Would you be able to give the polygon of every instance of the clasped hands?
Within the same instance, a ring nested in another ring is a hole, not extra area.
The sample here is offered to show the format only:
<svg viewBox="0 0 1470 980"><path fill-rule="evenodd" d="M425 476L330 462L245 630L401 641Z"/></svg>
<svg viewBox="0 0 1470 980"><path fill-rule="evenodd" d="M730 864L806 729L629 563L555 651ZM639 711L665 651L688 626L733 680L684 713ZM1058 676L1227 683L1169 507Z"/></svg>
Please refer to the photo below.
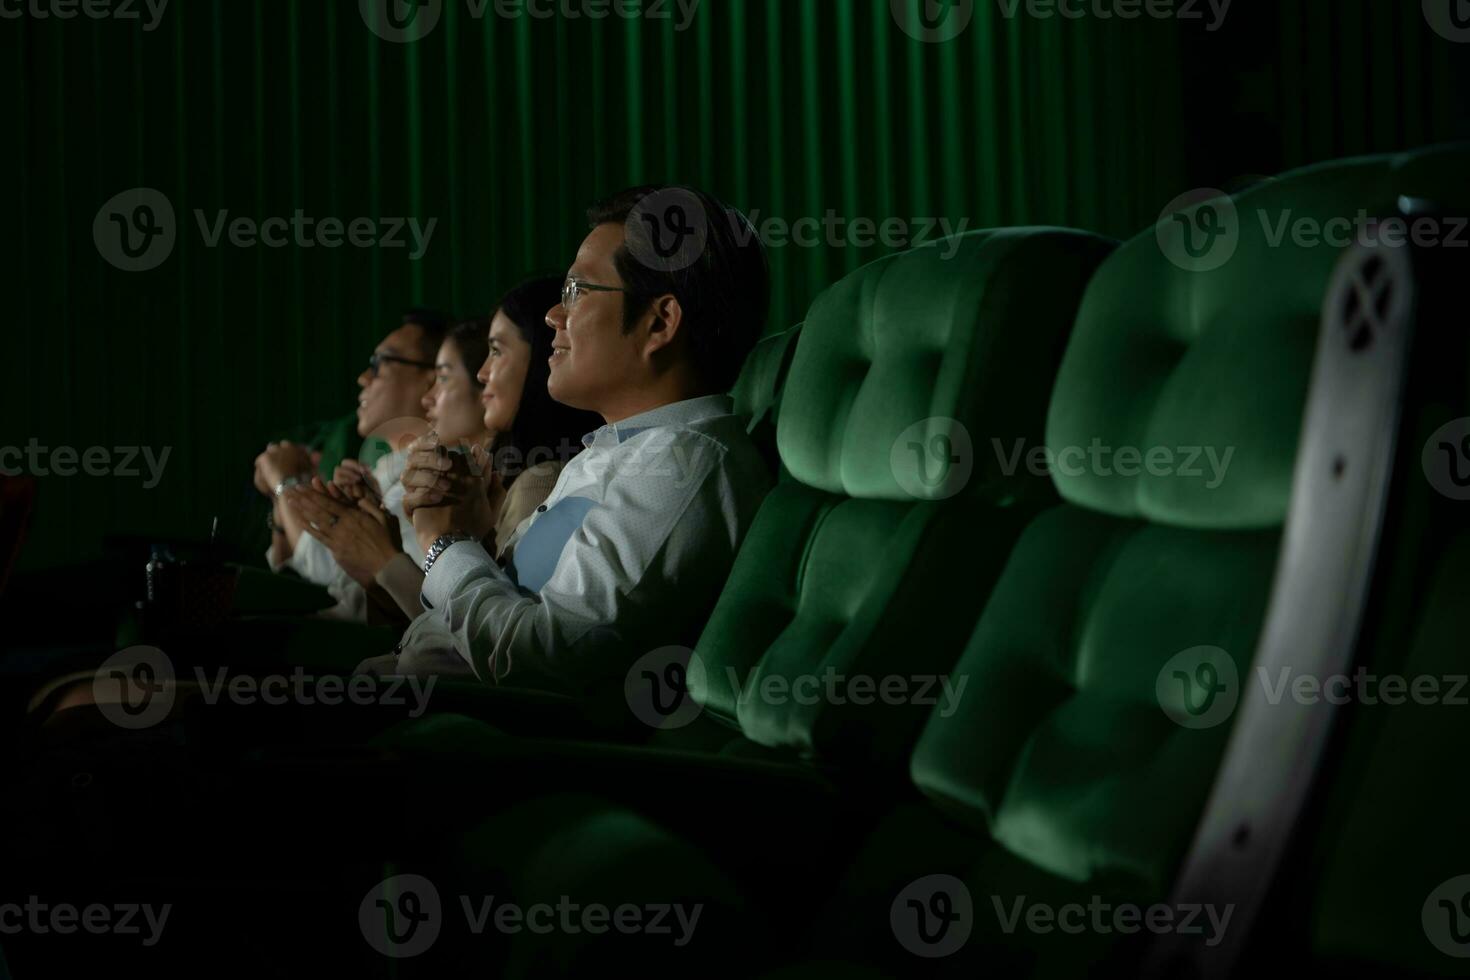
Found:
<svg viewBox="0 0 1470 980"><path fill-rule="evenodd" d="M405 489L404 510L413 523L420 550L426 552L437 538L451 532L469 534L481 542L491 535L506 494L500 475L493 466L490 453L478 444L460 452L441 445L435 432L430 432L410 444L407 464L402 480Z"/></svg>
<svg viewBox="0 0 1470 980"><path fill-rule="evenodd" d="M490 464L490 454L477 445L462 453L443 446L432 432L411 443L402 481L405 489L404 511L412 519L420 551L426 552L436 538L453 530L483 540L491 534L505 493L501 479ZM354 460L347 460L335 472L332 482L326 485L319 479L286 490L281 500L304 525L303 529L328 547L341 568L364 588L371 588L379 572L403 550L397 521L381 507L381 495L370 471Z"/></svg>

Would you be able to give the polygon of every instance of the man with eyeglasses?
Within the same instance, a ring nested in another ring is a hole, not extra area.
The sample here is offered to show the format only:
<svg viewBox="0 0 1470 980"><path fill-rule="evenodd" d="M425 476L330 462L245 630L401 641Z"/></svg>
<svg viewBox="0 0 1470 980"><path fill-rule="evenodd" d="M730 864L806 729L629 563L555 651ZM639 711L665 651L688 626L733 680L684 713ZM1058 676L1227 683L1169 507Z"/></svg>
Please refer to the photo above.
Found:
<svg viewBox="0 0 1470 980"><path fill-rule="evenodd" d="M434 359L448 329L449 317L435 311L416 309L404 314L401 324L377 345L367 367L356 380L360 388L357 411L357 431L363 437L382 438L391 447L370 470L354 459L344 460L332 480L351 499L369 498L384 505L402 524L405 542L412 542L411 527L396 500L385 499L398 484L407 458L407 445L427 427L422 400L434 381ZM354 590L324 544L305 532L305 523L282 496L286 488L309 481L316 473L316 460L306 447L288 442L271 443L255 462L255 486L272 500L270 564L274 571L289 567L308 580L340 592L338 616L357 619L367 615L358 590Z"/></svg>
<svg viewBox="0 0 1470 980"><path fill-rule="evenodd" d="M680 187L631 188L588 210L589 232L568 274L561 303L546 314L554 333L548 391L558 402L599 413L607 423L586 437L543 505L511 536L507 568L500 567L478 542L494 519L478 479L461 463L427 446L411 446L405 503L426 556L422 601L427 611L412 623L396 657L363 665L370 673L472 673L484 681L579 693L607 680L617 685L636 658L660 647L693 644L729 574L736 551L772 478L727 395L764 326L770 292L764 248L744 216L702 192Z"/></svg>

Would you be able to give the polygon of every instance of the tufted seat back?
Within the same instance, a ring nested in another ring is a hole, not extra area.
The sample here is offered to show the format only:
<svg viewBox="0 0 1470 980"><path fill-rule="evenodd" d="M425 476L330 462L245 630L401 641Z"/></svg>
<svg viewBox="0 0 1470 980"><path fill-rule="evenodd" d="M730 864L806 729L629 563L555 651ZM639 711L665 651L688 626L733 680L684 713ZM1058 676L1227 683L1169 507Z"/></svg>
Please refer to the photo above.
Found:
<svg viewBox="0 0 1470 980"><path fill-rule="evenodd" d="M955 672L969 686L956 712L931 717L913 756L912 775L922 790L955 815L976 824L1015 856L1075 882L1121 874L1157 896L1167 889L1215 777L1242 684L1255 683L1250 665L1273 586L1324 293L1341 249L1310 229L1372 233L1368 216L1391 213L1399 196L1454 197L1470 162L1463 146L1405 156L1357 159L1292 173L1226 200L1201 203L1122 246L1103 264L1089 286L1051 398L1047 427L1053 482L1063 502L1036 516L1019 537ZM1215 229L1215 248L1229 250L1209 256L1201 229Z"/></svg>
<svg viewBox="0 0 1470 980"><path fill-rule="evenodd" d="M776 442L787 475L765 500L697 649L690 671L690 689L708 713L736 727L751 741L839 764L876 761L902 766L926 714L945 696L942 679L974 625L975 612L1016 536L1041 501L1054 499L1046 480L992 452L990 442L1040 441L1048 392L1085 284L1112 245L1094 236L1055 228L974 233L876 261L834 285L814 301L799 335L781 396Z"/></svg>

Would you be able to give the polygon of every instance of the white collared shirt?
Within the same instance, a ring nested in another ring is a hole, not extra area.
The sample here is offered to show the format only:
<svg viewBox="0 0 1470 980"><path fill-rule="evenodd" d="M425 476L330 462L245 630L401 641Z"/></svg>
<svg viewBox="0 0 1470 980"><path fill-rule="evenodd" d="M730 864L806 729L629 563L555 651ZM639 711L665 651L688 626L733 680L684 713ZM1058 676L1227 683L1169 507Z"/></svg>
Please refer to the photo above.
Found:
<svg viewBox="0 0 1470 980"><path fill-rule="evenodd" d="M476 541L455 543L438 558L424 582L422 600L428 612L410 625L402 649L443 647L448 641L481 679L572 690L596 676L624 670L637 656L666 645L692 645L728 576L739 545L771 483L770 473L726 395L714 395L673 403L603 427L583 439L585 449L568 463L550 496L511 538L511 564L502 570Z"/></svg>

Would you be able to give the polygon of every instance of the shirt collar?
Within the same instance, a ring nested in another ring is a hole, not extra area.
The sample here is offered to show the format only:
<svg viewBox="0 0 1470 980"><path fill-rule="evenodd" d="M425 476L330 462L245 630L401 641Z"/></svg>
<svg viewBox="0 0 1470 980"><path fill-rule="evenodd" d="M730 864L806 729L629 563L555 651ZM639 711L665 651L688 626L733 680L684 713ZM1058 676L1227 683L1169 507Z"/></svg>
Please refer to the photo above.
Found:
<svg viewBox="0 0 1470 980"><path fill-rule="evenodd" d="M583 437L584 446L590 447L596 444L620 444L647 429L664 426L683 425L718 416L732 414L733 402L729 395L715 394L666 404L599 428Z"/></svg>

